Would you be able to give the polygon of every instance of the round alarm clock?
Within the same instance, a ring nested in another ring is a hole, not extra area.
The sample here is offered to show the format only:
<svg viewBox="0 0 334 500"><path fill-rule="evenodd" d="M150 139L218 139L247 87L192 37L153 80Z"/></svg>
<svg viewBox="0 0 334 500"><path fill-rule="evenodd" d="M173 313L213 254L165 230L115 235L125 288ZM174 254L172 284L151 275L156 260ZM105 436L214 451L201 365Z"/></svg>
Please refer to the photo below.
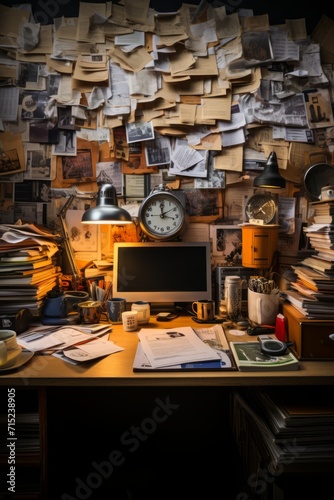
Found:
<svg viewBox="0 0 334 500"><path fill-rule="evenodd" d="M169 189L160 186L157 188L153 189L149 195L141 204L139 208L138 217L139 224L141 229L145 235L152 239L161 241L174 239L181 234L185 227L186 219L186 213L184 205L178 196Z"/></svg>
<svg viewBox="0 0 334 500"><path fill-rule="evenodd" d="M268 194L259 193L253 195L247 200L245 209L246 215L250 221L258 221L262 224L270 224L274 220L276 213L276 204L274 198Z"/></svg>

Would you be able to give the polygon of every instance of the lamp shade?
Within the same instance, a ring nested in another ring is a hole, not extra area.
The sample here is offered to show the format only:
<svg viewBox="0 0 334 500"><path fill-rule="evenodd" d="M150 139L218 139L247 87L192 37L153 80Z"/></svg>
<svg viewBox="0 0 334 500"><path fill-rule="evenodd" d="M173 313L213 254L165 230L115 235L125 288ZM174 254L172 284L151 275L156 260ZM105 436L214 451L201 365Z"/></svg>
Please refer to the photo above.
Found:
<svg viewBox="0 0 334 500"><path fill-rule="evenodd" d="M253 186L258 187L278 189L281 188L285 188L286 182L284 178L280 175L278 166L276 153L273 150L270 154L265 165L263 172L254 179Z"/></svg>
<svg viewBox="0 0 334 500"><path fill-rule="evenodd" d="M82 223L97 224L115 224L122 225L132 223L131 215L124 209L118 206L117 196L115 187L111 184L103 184L100 188L98 192L96 206L85 211L82 218Z"/></svg>

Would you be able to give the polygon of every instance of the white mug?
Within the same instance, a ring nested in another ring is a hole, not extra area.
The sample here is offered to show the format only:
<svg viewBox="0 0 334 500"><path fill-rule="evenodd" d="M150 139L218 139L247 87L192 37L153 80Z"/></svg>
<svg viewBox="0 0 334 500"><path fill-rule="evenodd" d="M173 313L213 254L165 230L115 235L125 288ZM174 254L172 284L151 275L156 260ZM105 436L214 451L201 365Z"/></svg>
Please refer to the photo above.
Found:
<svg viewBox="0 0 334 500"><path fill-rule="evenodd" d="M265 293L258 293L248 289L248 317L249 321L255 324L260 325L275 325L276 321L276 317L279 311L279 293L263 294Z"/></svg>
<svg viewBox="0 0 334 500"><path fill-rule="evenodd" d="M123 327L124 331L132 332L130 331L136 331L138 327L138 312L136 311L124 311L122 314L122 319Z"/></svg>
<svg viewBox="0 0 334 500"><path fill-rule="evenodd" d="M10 365L14 364L17 358L21 353L22 349L17 343L17 338L15 330L0 330L0 367L6 365L10 366Z"/></svg>
<svg viewBox="0 0 334 500"><path fill-rule="evenodd" d="M140 325L144 325L148 323L149 323L150 317L150 306L149 302L143 301L137 301L132 304L131 309L133 311L137 311L138 313L138 324Z"/></svg>

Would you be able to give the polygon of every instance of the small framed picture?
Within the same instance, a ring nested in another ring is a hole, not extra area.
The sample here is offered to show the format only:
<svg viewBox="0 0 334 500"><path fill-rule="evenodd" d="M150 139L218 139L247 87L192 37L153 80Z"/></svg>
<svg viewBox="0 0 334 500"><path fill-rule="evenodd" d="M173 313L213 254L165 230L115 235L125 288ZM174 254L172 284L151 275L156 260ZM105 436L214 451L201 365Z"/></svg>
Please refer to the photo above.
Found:
<svg viewBox="0 0 334 500"><path fill-rule="evenodd" d="M212 242L212 252L213 256L218 256L223 258L227 262L239 263L241 261L242 253L242 231L240 227L233 225L216 225L212 224L210 227L210 239Z"/></svg>

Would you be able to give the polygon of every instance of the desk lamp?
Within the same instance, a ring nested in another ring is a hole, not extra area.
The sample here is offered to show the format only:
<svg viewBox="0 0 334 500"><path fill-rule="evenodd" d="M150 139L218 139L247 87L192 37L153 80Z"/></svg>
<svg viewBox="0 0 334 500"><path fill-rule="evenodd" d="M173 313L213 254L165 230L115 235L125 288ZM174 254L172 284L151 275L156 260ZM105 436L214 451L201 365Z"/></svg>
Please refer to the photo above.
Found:
<svg viewBox="0 0 334 500"><path fill-rule="evenodd" d="M111 184L102 184L98 192L96 206L85 211L82 217L82 223L91 224L107 224L122 225L132 223L131 215L124 209L118 206L117 196L115 187Z"/></svg>
<svg viewBox="0 0 334 500"><path fill-rule="evenodd" d="M286 182L284 178L280 175L279 170L276 153L272 151L269 156L265 165L263 172L254 179L253 186L257 187L273 189L285 188Z"/></svg>

